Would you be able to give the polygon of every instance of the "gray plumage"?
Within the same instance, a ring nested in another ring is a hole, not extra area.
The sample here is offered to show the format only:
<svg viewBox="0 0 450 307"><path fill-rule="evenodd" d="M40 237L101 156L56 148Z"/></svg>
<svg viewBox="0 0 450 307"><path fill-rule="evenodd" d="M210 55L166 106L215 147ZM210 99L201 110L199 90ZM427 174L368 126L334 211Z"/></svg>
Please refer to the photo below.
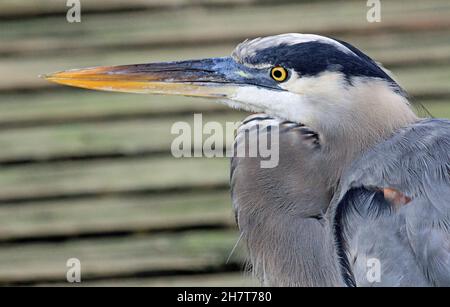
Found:
<svg viewBox="0 0 450 307"><path fill-rule="evenodd" d="M432 119L422 121L397 131L392 138L379 144L356 160L343 177L338 198L330 208L330 215L334 215L335 224L342 232L341 239L350 267L350 272L356 285L413 286L450 286L450 121ZM399 208L393 208L385 199L379 189L383 188L395 188L411 198L411 202ZM367 266L366 260L370 258L379 259L381 264L381 283L371 283L367 281Z"/></svg>
<svg viewBox="0 0 450 307"><path fill-rule="evenodd" d="M319 285L332 286L341 284L338 260L335 255L331 224L325 219L324 214L332 198L332 194L329 188L329 179L331 168L327 166L328 157L320 145L315 144L315 138L309 128L294 123L275 120L263 114L250 116L238 130L237 140L245 140L246 132L259 129L258 137L262 138L267 137L267 128L274 125L278 127L280 132L279 145L281 149L278 166L274 168L260 168L261 157L236 157L231 160L231 192L237 220L242 236L242 241L247 243L253 273L266 285L289 286L314 286ZM240 141L238 146L248 146L249 142ZM323 266L324 263L335 263L330 266ZM251 136L249 132L247 138Z"/></svg>
<svg viewBox="0 0 450 307"><path fill-rule="evenodd" d="M280 125L280 159L278 167L269 170L259 167L259 158L233 158L231 174L232 197L238 224L249 251L249 257L255 275L266 285L285 286L450 286L450 179L450 122L445 120L421 120L412 111L405 92L381 66L359 50L347 43L318 36L289 34L243 42L234 53L236 60L252 67L263 67L268 63L291 68L295 75L282 88L301 95L305 100L291 102L288 97L265 103L269 109L263 111L279 119L268 120L261 116L248 120L238 132L237 140L241 139L248 126ZM380 276L371 279L371 266L373 259L378 266ZM263 130L259 137L265 137Z"/></svg>
<svg viewBox="0 0 450 307"><path fill-rule="evenodd" d="M450 122L445 120L423 120L399 131L367 152L351 164L345 172L337 192L329 184L329 178L334 176L335 167L331 167L328 149L314 143L309 128L291 123L269 119L266 115L251 116L239 130L237 139L242 138L245 131L271 125L280 125L280 162L278 167L271 169L261 169L259 165L260 158L233 158L231 174L232 197L239 227L249 250L249 258L256 276L266 285L287 286L450 286ZM383 187L396 188L412 198L412 202L396 210L384 198L380 191ZM381 282L369 282L367 276L368 272L367 259L379 259L381 266ZM259 137L265 137L266 129L260 129Z"/></svg>

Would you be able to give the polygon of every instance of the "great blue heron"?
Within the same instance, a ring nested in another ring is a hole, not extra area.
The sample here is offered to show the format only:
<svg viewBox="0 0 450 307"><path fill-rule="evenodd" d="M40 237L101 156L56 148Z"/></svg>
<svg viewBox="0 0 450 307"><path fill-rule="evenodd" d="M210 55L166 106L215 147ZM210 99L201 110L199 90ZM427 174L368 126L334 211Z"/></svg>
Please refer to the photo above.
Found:
<svg viewBox="0 0 450 307"><path fill-rule="evenodd" d="M247 127L259 124L280 127L280 150L279 165L274 168L261 168L257 158L233 158L231 175L232 199L243 240L247 245L254 272L266 286L450 286L450 121L439 119L420 119L413 112L405 92L382 67L358 49L347 43L322 36L305 34L285 34L242 42L229 57L176 62L93 68L56 73L46 76L48 80L63 84L91 89L128 92L197 96L215 99L231 107L264 114L250 116L243 124ZM378 260L380 277L377 281L368 278L369 260Z"/></svg>

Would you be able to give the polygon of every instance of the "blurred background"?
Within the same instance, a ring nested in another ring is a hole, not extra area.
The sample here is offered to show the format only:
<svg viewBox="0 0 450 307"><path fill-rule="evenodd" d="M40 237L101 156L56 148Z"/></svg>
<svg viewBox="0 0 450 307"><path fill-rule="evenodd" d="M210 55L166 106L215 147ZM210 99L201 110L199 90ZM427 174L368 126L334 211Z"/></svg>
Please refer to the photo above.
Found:
<svg viewBox="0 0 450 307"><path fill-rule="evenodd" d="M229 55L236 44L246 38L289 32L313 33L332 36L352 43L389 68L416 101L421 102L435 117L450 117L450 2L446 0L397 0L381 1L381 23L369 23L366 18L368 8L365 0L336 1L276 0L81 0L81 23L68 23L66 0L0 0L0 285L66 285L67 259L77 258L81 261L83 286L233 286L254 285L255 281L242 273L245 252L242 247L226 262L238 238L228 191L229 161L225 159L175 159L170 155L171 127L175 121L193 122L193 112L203 112L203 121L239 121L247 115L205 101L187 98L102 93L57 86L39 79L37 75L61 70L97 65L112 65Z"/></svg>

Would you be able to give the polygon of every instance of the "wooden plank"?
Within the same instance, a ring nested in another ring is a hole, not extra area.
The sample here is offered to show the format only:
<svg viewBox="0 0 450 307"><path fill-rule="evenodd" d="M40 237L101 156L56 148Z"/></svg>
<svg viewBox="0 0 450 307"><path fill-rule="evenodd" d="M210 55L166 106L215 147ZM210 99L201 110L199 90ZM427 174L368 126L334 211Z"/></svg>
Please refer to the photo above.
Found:
<svg viewBox="0 0 450 307"><path fill-rule="evenodd" d="M448 93L448 85L446 88L445 84L449 84L450 80L450 65L440 65L442 66L428 67L413 67L415 66L399 68L393 71L394 76L407 91L412 96L437 93Z"/></svg>
<svg viewBox="0 0 450 307"><path fill-rule="evenodd" d="M292 0L280 0L276 1L272 0L163 0L129 0L125 1L121 0L88 0L82 2L83 14L100 13L106 13L126 11L141 11L146 10L151 11L155 10L159 11L164 10L181 9L187 7L206 7L210 8L240 5L251 5L266 4L272 2L284 3ZM27 18L58 15L65 15L68 9L66 2L51 0L40 0L38 5L30 5L29 1L25 0L3 0L0 4L0 18L6 19Z"/></svg>
<svg viewBox="0 0 450 307"><path fill-rule="evenodd" d="M16 160L46 160L61 156L71 158L108 155L141 155L164 152L170 153L171 143L179 134L171 134L172 125L178 122L184 122L193 127L194 117L191 113L187 115L163 119L125 121L109 123L75 124L62 125L58 127L49 127L0 131L0 147L4 148L0 154L0 161L4 163ZM244 113L230 112L219 115L213 114L202 114L203 123L214 121L220 123L225 130L226 122L238 123L245 117ZM232 140L233 136L228 138Z"/></svg>
<svg viewBox="0 0 450 307"><path fill-rule="evenodd" d="M423 106L427 108L430 113L435 117L440 118L446 118L450 119L450 99L446 101L427 101L423 102ZM425 116L427 115L422 115Z"/></svg>
<svg viewBox="0 0 450 307"><path fill-rule="evenodd" d="M231 112L226 106L207 100L176 96L164 96L142 95L89 91L61 87L62 91L48 92L37 92L33 94L0 94L0 128L4 129L18 127L46 126L53 125L88 122L115 121L131 119L160 119L178 117L192 113L214 113L226 111Z"/></svg>
<svg viewBox="0 0 450 307"><path fill-rule="evenodd" d="M49 197L53 195L65 196L63 195L106 194L112 194L124 191L135 190L144 190L155 191L180 188L181 187L213 187L219 185L227 185L229 173L229 161L225 158L190 158L176 159L172 157L162 158L150 158L130 160L108 161L74 162L69 164L65 163L55 163L50 167L46 165L36 165L25 167L3 169L0 173L0 201L10 201L19 198Z"/></svg>
<svg viewBox="0 0 450 307"><path fill-rule="evenodd" d="M82 282L79 286L84 287L258 287L262 285L257 280L248 274L241 272L236 273L206 274L190 276L159 277L153 278L128 279L118 280L112 280L92 282ZM59 284L50 284L50 286L63 287L67 287L68 283L63 283ZM38 286L47 286L46 284ZM76 286L78 285L68 285L71 286Z"/></svg>
<svg viewBox="0 0 450 307"><path fill-rule="evenodd" d="M426 31L450 28L450 22L447 17L450 7L445 0L432 0L427 2L418 1L413 5L405 6L402 1L393 1L383 4L383 22L370 24L366 21L367 5L361 2L323 2L254 7L240 7L210 11L198 9L191 9L178 12L159 12L153 15L147 12L97 16L89 18L78 24L70 24L60 17L49 19L6 23L2 29L3 45L2 54L11 56L23 54L35 55L65 51L74 54L87 49L92 50L101 47L104 51L113 48L126 48L196 45L210 43L236 42L245 38L287 32L319 33L331 35L340 35L346 33L366 34L370 33L398 31ZM274 16L278 17L276 23L268 23ZM329 11L333 11L333 18L329 18ZM69 41L67 37L74 38Z"/></svg>
<svg viewBox="0 0 450 307"><path fill-rule="evenodd" d="M185 34L192 33L193 29L202 31L199 33L208 33L201 27L206 25L220 33L234 29L245 30L238 27L244 24L251 28L256 29L263 25L263 29L284 28L288 25L300 26L318 25L322 28L333 24L337 26L342 24L351 25L367 25L366 15L368 10L366 4L359 1L317 1L308 3L296 1L283 5L279 4L253 7L238 6L230 8L213 10L191 9L163 12L159 11L154 14L148 12L136 13L138 12L90 17L77 24L70 24L66 22L64 15L53 18L16 22L3 22L2 33L8 34L5 38L23 35L35 34L42 36L50 34L66 32L77 33L81 31L86 34L106 33L110 30L117 30L108 37L113 38L126 33L130 34L129 30L136 30L140 33L158 34L165 38L178 30ZM428 16L444 16L450 9L448 2L444 0L414 1L415 3L407 6L400 0L391 0L383 5L383 23L387 23L393 20L405 20L409 17ZM265 17L278 16L276 23L267 23ZM134 18L131 24L128 19L131 14ZM333 11L333 18L329 17L328 11ZM7 27L11 24L17 25L17 27ZM41 28L28 28L37 25ZM53 28L56 23L59 27L57 29ZM144 28L144 25L153 27ZM248 23L244 22L247 17ZM280 17L291 17L284 19ZM62 36L57 38L63 40Z"/></svg>
<svg viewBox="0 0 450 307"><path fill-rule="evenodd" d="M65 200L37 203L30 206L19 207L5 204L0 207L0 243L14 243L42 241L55 241L73 238L110 236L114 234L128 235L132 233L156 233L195 228L211 228L215 226L227 225L231 228L235 227L234 217L232 213L229 191L217 192L193 193L185 193L173 195L151 196L106 197L83 200Z"/></svg>
<svg viewBox="0 0 450 307"><path fill-rule="evenodd" d="M58 244L30 244L21 246L1 247L0 252L0 284L52 282L65 282L67 268L66 264L68 259L77 258L81 261L82 271L82 277L85 281L120 278L130 278L142 276L160 276L169 275L177 272L184 273L203 273L219 271L226 271L230 266L226 266L227 259L238 237L237 231L214 231L202 232L197 231L177 234L171 234L156 236L139 235L125 238L116 238L101 240L70 241ZM242 262L242 253L234 253L230 264Z"/></svg>

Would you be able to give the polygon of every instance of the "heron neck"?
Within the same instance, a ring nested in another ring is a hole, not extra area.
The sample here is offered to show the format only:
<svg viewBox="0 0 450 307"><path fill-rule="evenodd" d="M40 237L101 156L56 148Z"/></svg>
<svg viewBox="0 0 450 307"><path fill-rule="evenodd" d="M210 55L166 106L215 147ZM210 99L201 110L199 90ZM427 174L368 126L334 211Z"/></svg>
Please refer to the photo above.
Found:
<svg viewBox="0 0 450 307"><path fill-rule="evenodd" d="M339 112L328 116L317 122L317 128L322 140L322 144L329 157L327 167L330 172L330 185L334 186L338 183L343 170L347 167L360 155L380 142L388 138L400 128L410 125L419 119L412 109L407 99L403 96L389 88L383 83L374 83L360 84L351 88L345 96L340 99L339 103L350 109L345 112Z"/></svg>
<svg viewBox="0 0 450 307"><path fill-rule="evenodd" d="M273 228L269 226L270 234L275 237L273 242L279 242L272 246L268 246L263 255L256 259L256 266L265 269L262 273L264 282L266 286L334 287L344 287L345 283L341 272L340 265L336 256L336 249L334 238L329 234L332 233L332 225L325 219L320 220L316 219L290 216L290 221L285 214L277 225L269 223ZM283 226L283 223L289 223L289 226ZM258 261L265 261L265 263L258 263Z"/></svg>
<svg viewBox="0 0 450 307"><path fill-rule="evenodd" d="M393 134L396 130L418 120L405 98L390 91L384 92L385 88L370 97L369 93L373 88L367 86L366 91L361 91L362 86L355 92L346 95L333 102L336 97L330 97L329 105L350 108L343 114L330 112L315 122L307 125L319 134L320 150L316 148L311 149L300 135L280 134L281 151L278 167L271 169L260 169L258 159L234 159L232 177L232 195L243 240L247 244L254 272L267 286L345 286L334 234L334 224L326 214L344 168L348 166L362 153ZM323 98L318 103L327 103Z"/></svg>

